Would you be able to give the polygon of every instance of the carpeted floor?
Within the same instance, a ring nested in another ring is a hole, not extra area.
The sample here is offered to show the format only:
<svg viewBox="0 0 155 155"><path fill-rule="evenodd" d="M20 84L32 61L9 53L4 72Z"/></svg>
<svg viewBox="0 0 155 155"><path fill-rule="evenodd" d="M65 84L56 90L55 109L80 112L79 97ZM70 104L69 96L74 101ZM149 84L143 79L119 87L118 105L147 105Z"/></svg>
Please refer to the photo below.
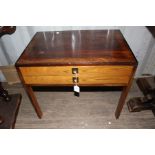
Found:
<svg viewBox="0 0 155 155"><path fill-rule="evenodd" d="M37 97L38 101L43 112L43 118L39 120L25 92L23 88L20 84L12 85L8 85L4 84L4 87L7 88L10 94L18 93L22 93L22 102L19 111L15 128L21 129L30 128L38 129L39 128L64 129L70 129L68 128L79 129L87 128L92 129L100 128L98 129L121 128L155 128L155 117L151 111L146 111L135 113L129 113L126 104L124 107L120 118L116 121L114 114L118 101L121 92L120 90L104 89L101 88L97 89L93 89L90 91L85 89L80 93L80 97L76 97L70 88L66 90L63 88L57 89L48 88L41 91L38 89L35 93ZM128 96L128 100L131 97L141 96L142 94L138 89L135 83L133 83L132 87Z"/></svg>

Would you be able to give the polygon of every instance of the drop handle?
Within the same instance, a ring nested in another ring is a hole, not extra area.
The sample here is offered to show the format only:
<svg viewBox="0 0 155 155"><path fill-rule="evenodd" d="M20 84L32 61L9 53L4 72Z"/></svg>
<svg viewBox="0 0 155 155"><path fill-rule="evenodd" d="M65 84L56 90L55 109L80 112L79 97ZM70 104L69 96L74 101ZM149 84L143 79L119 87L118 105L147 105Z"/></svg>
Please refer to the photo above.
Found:
<svg viewBox="0 0 155 155"><path fill-rule="evenodd" d="M78 68L72 68L72 74L78 74Z"/></svg>
<svg viewBox="0 0 155 155"><path fill-rule="evenodd" d="M75 84L79 82L79 78L77 77L73 77L72 79L74 84Z"/></svg>

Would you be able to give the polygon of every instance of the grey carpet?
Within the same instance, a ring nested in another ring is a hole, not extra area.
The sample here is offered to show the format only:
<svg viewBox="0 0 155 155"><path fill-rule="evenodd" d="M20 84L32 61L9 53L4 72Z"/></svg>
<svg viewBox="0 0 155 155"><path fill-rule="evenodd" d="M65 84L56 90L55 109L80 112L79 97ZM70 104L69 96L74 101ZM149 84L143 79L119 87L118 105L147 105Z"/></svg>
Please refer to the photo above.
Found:
<svg viewBox="0 0 155 155"><path fill-rule="evenodd" d="M43 118L39 120L25 92L23 88L20 84L12 85L8 85L4 84L4 87L7 88L10 94L17 93L17 92L22 94L22 102L19 111L15 128L19 129L32 128L36 129L40 128L63 129L67 129L71 128L76 129L84 129L82 128L94 129L125 128L155 128L155 118L151 111L144 111L136 113L130 113L125 105L121 114L120 118L116 121L114 114L118 101L121 91L89 91L91 92L84 91L80 93L80 97L74 96L73 92L67 91L62 92L60 91L35 91L38 101L43 112ZM134 82L131 89L127 101L131 97L141 96L141 93Z"/></svg>

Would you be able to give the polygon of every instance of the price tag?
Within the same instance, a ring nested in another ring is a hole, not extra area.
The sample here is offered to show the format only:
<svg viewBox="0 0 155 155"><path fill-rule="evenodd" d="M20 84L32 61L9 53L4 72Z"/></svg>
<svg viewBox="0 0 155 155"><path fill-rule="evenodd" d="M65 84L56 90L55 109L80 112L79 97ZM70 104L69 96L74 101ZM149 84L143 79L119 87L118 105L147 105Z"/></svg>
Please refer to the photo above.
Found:
<svg viewBox="0 0 155 155"><path fill-rule="evenodd" d="M78 93L80 93L80 87L76 85L74 87L74 91Z"/></svg>

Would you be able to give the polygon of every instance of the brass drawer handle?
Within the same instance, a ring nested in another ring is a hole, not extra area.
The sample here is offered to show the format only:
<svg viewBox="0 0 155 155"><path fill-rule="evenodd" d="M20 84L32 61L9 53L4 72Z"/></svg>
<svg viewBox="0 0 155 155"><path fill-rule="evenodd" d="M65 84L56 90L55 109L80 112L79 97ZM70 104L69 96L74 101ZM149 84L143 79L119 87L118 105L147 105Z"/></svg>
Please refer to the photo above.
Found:
<svg viewBox="0 0 155 155"><path fill-rule="evenodd" d="M78 68L72 68L72 74L78 74Z"/></svg>
<svg viewBox="0 0 155 155"><path fill-rule="evenodd" d="M75 84L79 82L79 78L77 77L73 77L72 79L74 84Z"/></svg>

